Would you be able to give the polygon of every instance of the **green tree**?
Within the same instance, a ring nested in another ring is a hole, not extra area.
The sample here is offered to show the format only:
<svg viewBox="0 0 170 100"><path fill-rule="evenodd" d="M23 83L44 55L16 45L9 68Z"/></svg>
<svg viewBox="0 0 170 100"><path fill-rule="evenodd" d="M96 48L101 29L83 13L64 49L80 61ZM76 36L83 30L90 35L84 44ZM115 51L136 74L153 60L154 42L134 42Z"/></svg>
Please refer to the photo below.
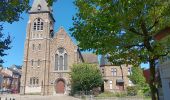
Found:
<svg viewBox="0 0 170 100"><path fill-rule="evenodd" d="M84 64L74 64L71 70L71 80L72 92L75 93L77 91L89 91L93 89L94 88L101 86L103 84L102 75L98 67L97 66L97 65L90 64L86 64L82 63Z"/></svg>
<svg viewBox="0 0 170 100"><path fill-rule="evenodd" d="M156 94L155 71L155 63L160 57L165 56L169 54L170 40L162 41L155 41L154 36L158 33L162 32L167 33L170 29L170 2L166 0L108 0L75 0L74 4L76 5L78 9L76 14L73 18L74 21L73 26L70 30L72 31L72 35L76 38L79 43L78 45L80 46L82 50L92 50L99 54L110 54L110 61L115 62L119 61L120 62L129 64L138 65L143 62L149 62L151 75L149 84L151 91L152 100L156 100Z"/></svg>
<svg viewBox="0 0 170 100"><path fill-rule="evenodd" d="M129 78L132 82L137 88L140 93L141 90L144 94L145 93L149 91L149 87L147 83L146 84L146 80L144 76L143 71L140 67L132 67L131 71L133 72L128 76Z"/></svg>
<svg viewBox="0 0 170 100"><path fill-rule="evenodd" d="M0 22L6 22L11 23L15 21L18 21L20 17L20 14L24 11L29 9L28 0L22 0L24 1L20 0L1 0L0 3ZM0 64L4 63L3 62L3 61L2 57L8 54L5 53L5 50L11 49L10 48L11 39L9 35L5 38L4 36L3 29L3 25L0 25Z"/></svg>

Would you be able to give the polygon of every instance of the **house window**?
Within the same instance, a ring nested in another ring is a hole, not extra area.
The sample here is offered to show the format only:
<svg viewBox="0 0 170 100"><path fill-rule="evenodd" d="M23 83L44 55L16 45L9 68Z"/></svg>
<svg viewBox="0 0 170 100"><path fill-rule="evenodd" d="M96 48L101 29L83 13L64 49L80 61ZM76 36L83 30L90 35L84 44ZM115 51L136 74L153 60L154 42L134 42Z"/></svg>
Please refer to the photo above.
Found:
<svg viewBox="0 0 170 100"><path fill-rule="evenodd" d="M129 86L132 86L132 81L130 79L128 83L129 83Z"/></svg>
<svg viewBox="0 0 170 100"><path fill-rule="evenodd" d="M104 76L104 69L102 69L102 73Z"/></svg>
<svg viewBox="0 0 170 100"><path fill-rule="evenodd" d="M110 89L113 89L112 81L109 81L109 85Z"/></svg>
<svg viewBox="0 0 170 100"><path fill-rule="evenodd" d="M111 70L112 76L117 76L117 69L116 68L112 68Z"/></svg>
<svg viewBox="0 0 170 100"><path fill-rule="evenodd" d="M65 49L64 48L60 48L57 50L57 54L55 54L55 70L67 70L68 68L68 56Z"/></svg>
<svg viewBox="0 0 170 100"><path fill-rule="evenodd" d="M43 24L44 24L42 19L38 18L34 21L33 28L33 30L36 31L43 30Z"/></svg>
<svg viewBox="0 0 170 100"><path fill-rule="evenodd" d="M131 68L129 66L128 71L128 75L131 75Z"/></svg>

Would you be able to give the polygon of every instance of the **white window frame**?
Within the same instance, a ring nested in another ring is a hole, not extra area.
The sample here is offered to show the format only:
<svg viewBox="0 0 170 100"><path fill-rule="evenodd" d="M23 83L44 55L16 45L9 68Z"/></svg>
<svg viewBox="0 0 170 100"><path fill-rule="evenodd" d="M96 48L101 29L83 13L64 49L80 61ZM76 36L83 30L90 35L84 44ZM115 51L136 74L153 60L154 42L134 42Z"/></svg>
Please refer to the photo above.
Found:
<svg viewBox="0 0 170 100"><path fill-rule="evenodd" d="M113 83L110 79L109 84L109 89L113 89L113 84L111 83Z"/></svg>

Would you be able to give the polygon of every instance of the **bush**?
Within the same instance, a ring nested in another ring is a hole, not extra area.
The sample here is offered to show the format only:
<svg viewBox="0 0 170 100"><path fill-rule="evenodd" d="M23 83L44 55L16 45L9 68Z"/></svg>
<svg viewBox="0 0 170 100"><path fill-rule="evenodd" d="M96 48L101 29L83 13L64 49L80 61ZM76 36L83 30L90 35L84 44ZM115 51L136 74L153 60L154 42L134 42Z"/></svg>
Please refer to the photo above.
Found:
<svg viewBox="0 0 170 100"><path fill-rule="evenodd" d="M128 86L127 89L127 95L129 96L133 96L137 95L138 90L136 86Z"/></svg>
<svg viewBox="0 0 170 100"><path fill-rule="evenodd" d="M71 91L72 89L71 93L73 96L76 92L83 91L92 91L93 89L94 94L97 95L98 90L97 90L103 83L102 75L97 65L91 64L87 64L84 63L80 64L75 64L72 66L70 76L71 74L71 89L72 87Z"/></svg>

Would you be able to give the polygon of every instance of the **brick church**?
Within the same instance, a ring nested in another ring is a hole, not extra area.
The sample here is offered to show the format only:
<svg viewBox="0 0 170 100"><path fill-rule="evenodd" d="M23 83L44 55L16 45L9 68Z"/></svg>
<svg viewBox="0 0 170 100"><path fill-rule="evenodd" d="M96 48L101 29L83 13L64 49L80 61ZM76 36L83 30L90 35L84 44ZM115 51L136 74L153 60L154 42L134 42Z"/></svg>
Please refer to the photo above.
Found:
<svg viewBox="0 0 170 100"><path fill-rule="evenodd" d="M73 42L69 36L66 32L63 27L60 28L57 33L54 33L54 26L55 20L53 17L52 10L51 8L47 6L47 4L46 0L34 0L32 7L29 12L29 20L27 24L26 36L24 54L24 59L22 71L21 86L20 90L21 94L26 94L35 93L43 95L54 95L59 93L60 94L68 94L70 91L70 78L69 76L70 68L73 64L85 62L88 63L93 63L98 64L97 56L93 54L81 54L78 47Z"/></svg>

